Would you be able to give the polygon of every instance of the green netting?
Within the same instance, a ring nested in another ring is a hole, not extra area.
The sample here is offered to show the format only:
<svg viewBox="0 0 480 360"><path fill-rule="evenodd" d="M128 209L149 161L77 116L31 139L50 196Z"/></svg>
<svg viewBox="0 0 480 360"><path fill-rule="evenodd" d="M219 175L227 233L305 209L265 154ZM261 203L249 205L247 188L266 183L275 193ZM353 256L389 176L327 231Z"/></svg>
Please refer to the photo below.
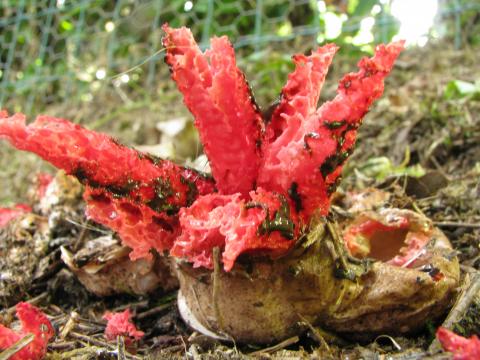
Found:
<svg viewBox="0 0 480 360"><path fill-rule="evenodd" d="M190 27L203 46L207 45L210 36L227 34L238 49L254 57L260 57L269 49L282 45L307 48L331 39L348 45L361 29L362 21L369 16L374 19L371 43L389 41L398 29L398 21L390 13L390 1L355 0L346 1L278 0L201 0L197 1L95 0L2 0L0 12L0 106L6 106L29 113L54 103L91 96L98 80L109 81L110 86L120 82L132 82L138 89L147 90L155 86L157 71L164 71L165 66L159 66L163 53L161 49L161 23L168 22L173 26L185 25ZM440 0L435 29L451 37L457 46L461 46L464 39L464 16L478 16L480 5L478 1ZM333 38L327 32L325 11L342 16L343 22L340 34ZM368 43L356 47L368 51ZM123 73L133 68L127 75Z"/></svg>

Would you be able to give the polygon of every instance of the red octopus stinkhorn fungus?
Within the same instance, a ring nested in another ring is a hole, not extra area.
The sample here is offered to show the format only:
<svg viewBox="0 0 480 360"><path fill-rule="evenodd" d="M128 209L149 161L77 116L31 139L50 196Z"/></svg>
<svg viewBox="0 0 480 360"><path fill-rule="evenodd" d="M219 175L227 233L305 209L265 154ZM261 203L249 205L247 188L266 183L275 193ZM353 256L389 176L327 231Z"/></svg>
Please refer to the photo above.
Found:
<svg viewBox="0 0 480 360"><path fill-rule="evenodd" d="M175 264L180 283L179 306L181 314L188 323L203 332L244 342L271 343L300 332L304 321L342 332L372 335L380 332L403 333L416 329L429 317L439 315L451 301L459 276L458 263L445 236L421 215L405 212L393 222L371 209L368 216L346 221L338 226L326 220L332 196L339 182L343 165L353 150L359 125L372 104L383 92L384 82L403 46L402 41L376 47L374 57L361 59L358 72L348 74L341 80L335 98L316 108L321 88L337 47L331 44L320 47L309 55L294 55L295 70L289 77L278 103L270 115L261 114L243 74L236 65L233 48L226 37L212 38L210 49L201 52L189 29L163 26L166 60L187 106L192 113L212 169L213 178L122 146L110 138L64 120L43 116L27 127L23 115L0 116L0 135L19 149L33 152L78 178L86 185L85 197L88 217L117 231L124 243L132 248L131 259L151 258L150 250L169 251L177 260ZM398 238L399 250L381 255L374 247L389 246L391 236Z"/></svg>

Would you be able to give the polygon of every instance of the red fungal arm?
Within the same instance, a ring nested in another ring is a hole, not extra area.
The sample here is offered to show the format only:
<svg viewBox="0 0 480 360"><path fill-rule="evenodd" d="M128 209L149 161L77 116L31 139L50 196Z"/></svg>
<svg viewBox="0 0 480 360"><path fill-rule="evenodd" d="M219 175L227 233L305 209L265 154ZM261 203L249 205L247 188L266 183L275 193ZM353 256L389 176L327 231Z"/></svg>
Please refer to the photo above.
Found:
<svg viewBox="0 0 480 360"><path fill-rule="evenodd" d="M132 259L151 256L148 252L151 246L161 252L169 248L178 231L176 214L181 207L190 205L197 196L214 191L213 181L192 170L180 167L171 162L154 158L119 144L109 137L86 129L67 120L41 116L32 124L26 127L24 115L15 115L10 118L0 118L0 137L6 138L18 149L34 152L57 167L65 170L68 174L75 175L87 188L85 195L88 207L87 212L90 217L118 232L125 244L133 248Z"/></svg>
<svg viewBox="0 0 480 360"><path fill-rule="evenodd" d="M480 359L480 339L475 335L467 339L445 328L441 327L437 331L436 335L442 346L444 350L453 353L453 360L475 360Z"/></svg>
<svg viewBox="0 0 480 360"><path fill-rule="evenodd" d="M163 194L165 202L156 206L162 211L166 211L173 207L177 209L181 206L185 206L189 201L189 181L196 187L203 188L206 183L213 183L189 169L184 169L169 161L158 159L119 144L109 136L89 130L63 119L44 116L39 116L34 123L26 126L24 114L17 114L9 118L0 118L0 137L6 138L14 146L19 149L35 153L58 168L65 170L68 174L76 176L82 183L95 187L108 187L110 192L118 196L129 195L139 201L146 202L157 200L154 192L170 184L172 188L167 194Z"/></svg>
<svg viewBox="0 0 480 360"><path fill-rule="evenodd" d="M291 129L289 119L296 115L283 115L288 127L264 149L264 158L260 168L257 184L267 189L289 195L296 204L296 208L301 211L303 221L308 221L314 213L327 215L330 204L329 196L335 190L344 163L353 150L357 129L370 106L383 93L383 81L390 71L398 55L403 48L403 41L378 46L374 57L362 59L359 63L359 71L345 76L340 82L336 97L323 105L314 113L307 117L303 122L293 121Z"/></svg>
<svg viewBox="0 0 480 360"><path fill-rule="evenodd" d="M219 191L225 194L241 193L245 196L254 188L259 166L259 158L258 149L262 127L262 119L243 74L237 67L233 48L226 37L212 38L211 48L204 53L199 49L189 29L185 28L173 29L164 24L163 28L166 34L163 43L167 49L166 60L172 71L172 76L184 97L184 101L195 119L195 124L198 130Z"/></svg>
<svg viewBox="0 0 480 360"><path fill-rule="evenodd" d="M371 58L364 57L358 62L359 72L348 74L340 81L336 97L331 101L327 102L320 107L314 119L319 122L324 129L330 130L330 135L337 140L337 150L335 154L331 155L321 164L320 172L325 182L327 192L337 186L343 165L353 151L356 139L357 130L373 102L383 94L384 86L384 80L390 72L399 54L404 48L404 40L384 45L378 45L375 50L375 55Z"/></svg>
<svg viewBox="0 0 480 360"><path fill-rule="evenodd" d="M299 233L298 222L287 199L278 194L270 193L260 188L255 192L250 192L250 201L243 200L239 194L229 195L210 194L198 198L190 208L185 208L180 211L180 221L183 233L177 238L171 251L171 255L188 259L196 267L213 268L213 248L218 247L222 252L222 259L225 271L230 271L239 255L247 252L252 254L266 253L273 257L282 255L295 244L295 240Z"/></svg>
<svg viewBox="0 0 480 360"><path fill-rule="evenodd" d="M103 318L108 321L107 325L105 329L105 338L109 341L116 340L117 336L123 336L127 338L128 342L132 342L132 339L136 340L140 340L144 336L144 332L137 330L135 326L131 321L131 314L129 309L126 309L124 312L116 313L106 312Z"/></svg>
<svg viewBox="0 0 480 360"><path fill-rule="evenodd" d="M323 86L329 67L338 47L333 44L328 44L314 51L308 56L301 54L294 55L293 60L295 67L294 72L289 75L287 83L282 90L279 103L275 108L272 114L271 119L267 119L268 123L265 136L266 140L265 146L279 137L287 128L289 132L296 131L302 122L309 116L316 111L321 89Z"/></svg>
<svg viewBox="0 0 480 360"><path fill-rule="evenodd" d="M16 314L21 323L21 330L17 332L10 329L0 324L0 350L5 350L24 337L29 334L33 334L35 336L33 341L10 358L12 360L38 360L43 358L46 353L48 341L54 336L54 330L50 322L45 315L37 308L29 303L21 302L16 305Z"/></svg>

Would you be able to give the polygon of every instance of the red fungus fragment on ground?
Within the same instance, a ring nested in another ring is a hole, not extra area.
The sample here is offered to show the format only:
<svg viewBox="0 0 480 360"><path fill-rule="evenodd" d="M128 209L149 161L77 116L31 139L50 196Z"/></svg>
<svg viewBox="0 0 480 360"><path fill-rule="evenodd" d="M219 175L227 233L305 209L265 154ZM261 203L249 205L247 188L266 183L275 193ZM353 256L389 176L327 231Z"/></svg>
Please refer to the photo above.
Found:
<svg viewBox="0 0 480 360"><path fill-rule="evenodd" d="M34 152L57 167L78 178L86 187L85 198L87 202L87 213L94 220L105 225L118 232L125 244L133 249L130 255L133 259L152 256L149 252L151 246L160 251L169 249L178 230L176 214L181 207L188 206L200 195L212 192L215 188L212 180L193 170L181 167L169 161L157 159L117 143L109 136L91 131L66 120L44 116L39 116L33 124L25 125L25 115L17 114L10 117L0 118L0 136L9 140L11 144L19 149Z"/></svg>
<svg viewBox="0 0 480 360"><path fill-rule="evenodd" d="M0 208L0 228L4 227L12 220L20 216L25 213L32 211L31 207L29 205L25 204L18 204L13 207L7 208Z"/></svg>
<svg viewBox="0 0 480 360"><path fill-rule="evenodd" d="M453 353L453 360L476 360L480 359L480 339L475 335L469 338L462 337L447 329L440 326L437 331L436 335L442 346L444 350Z"/></svg>
<svg viewBox="0 0 480 360"><path fill-rule="evenodd" d="M212 37L210 50L202 52L196 43L190 30L186 28L172 29L166 24L162 27L166 34L163 43L167 50L165 59L172 71L172 76L184 98L184 102L195 118L195 125L199 131L204 150L209 159L211 169L219 191L224 194L233 194L239 192L245 196L253 189L258 172L259 160L259 145L262 128L261 115L242 72L236 66L234 50L227 37Z"/></svg>
<svg viewBox="0 0 480 360"><path fill-rule="evenodd" d="M10 360L33 360L42 359L46 353L48 341L54 336L54 330L50 322L45 315L37 307L25 302L21 302L16 305L16 314L21 323L21 330L17 332L10 329L0 324L0 350L5 350L27 335L34 334L34 340L29 344L10 358Z"/></svg>
<svg viewBox="0 0 480 360"><path fill-rule="evenodd" d="M226 271L231 270L238 256L244 253L259 254L266 253L274 257L283 254L295 244L295 239L299 232L299 226L288 200L281 195L268 192L258 187L256 192L250 192L250 201L243 200L240 194L230 195L211 194L198 198L191 207L182 209L180 213L180 223L183 230L181 236L177 238L171 251L171 255L188 259L196 267L202 266L213 269L213 248L218 247L222 252L222 260Z"/></svg>
<svg viewBox="0 0 480 360"><path fill-rule="evenodd" d="M298 209L302 209L303 220L307 222L315 212L325 216L328 212L330 204L329 198L338 183L343 164L353 150L357 129L370 106L383 93L383 81L392 68L395 60L403 47L403 42L397 42L387 45L378 45L374 57L362 59L358 64L360 69L357 73L347 74L340 82L335 99L325 103L316 111L310 106L300 106L298 114L292 106L285 106L285 114L273 114L284 119L285 127L280 134L275 135L272 142L263 147L263 159L260 169L257 184L272 191L276 191L285 195L294 193ZM304 73L297 69L289 80L290 84L298 75L300 84L308 84L308 78L302 79ZM333 55L335 48L326 48L323 68Z"/></svg>
<svg viewBox="0 0 480 360"><path fill-rule="evenodd" d="M117 336L124 336L127 345L133 341L131 340L140 340L144 336L144 332L138 330L135 326L131 321L132 316L129 309L126 309L125 311L117 313L106 312L102 318L108 321L107 325L105 329L105 338L109 341L116 340Z"/></svg>

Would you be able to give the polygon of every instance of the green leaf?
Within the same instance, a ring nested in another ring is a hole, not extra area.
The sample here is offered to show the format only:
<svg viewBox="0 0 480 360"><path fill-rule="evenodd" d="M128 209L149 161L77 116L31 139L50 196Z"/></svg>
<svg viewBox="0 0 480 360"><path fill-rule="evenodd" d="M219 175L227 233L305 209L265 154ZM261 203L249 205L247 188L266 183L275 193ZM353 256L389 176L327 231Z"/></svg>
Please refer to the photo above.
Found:
<svg viewBox="0 0 480 360"><path fill-rule="evenodd" d="M347 11L349 14L353 14L358 5L359 1L360 0L349 0L348 2Z"/></svg>
<svg viewBox="0 0 480 360"><path fill-rule="evenodd" d="M480 85L460 80L453 80L448 83L445 89L444 94L445 99L456 99L468 97L480 97Z"/></svg>
<svg viewBox="0 0 480 360"><path fill-rule="evenodd" d="M389 158L385 157L375 157L369 159L363 164L358 167L358 170L368 177L377 179L378 180L382 180L389 176L394 175L406 175L414 177L420 177L425 174L425 170L420 164L416 164L411 166L406 166L402 165L396 166L391 162Z"/></svg>
<svg viewBox="0 0 480 360"><path fill-rule="evenodd" d="M68 31L72 30L74 26L73 25L72 23L66 20L63 20L60 25L61 27L64 31Z"/></svg>

